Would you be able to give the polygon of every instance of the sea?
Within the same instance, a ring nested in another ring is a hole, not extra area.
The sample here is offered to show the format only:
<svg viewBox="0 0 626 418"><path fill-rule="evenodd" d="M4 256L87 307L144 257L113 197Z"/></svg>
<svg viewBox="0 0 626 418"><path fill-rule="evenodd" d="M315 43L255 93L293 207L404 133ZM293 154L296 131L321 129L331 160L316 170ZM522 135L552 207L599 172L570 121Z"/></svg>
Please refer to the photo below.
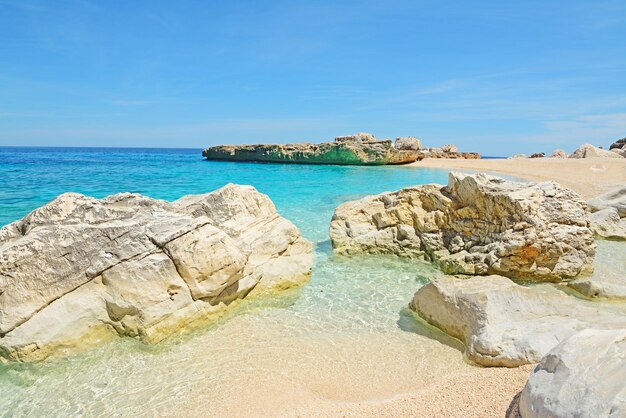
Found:
<svg viewBox="0 0 626 418"><path fill-rule="evenodd" d="M112 340L95 349L58 359L31 364L0 364L0 417L67 416L262 416L293 413L294 405L335 406L361 402L380 402L417 389L445 376L477 368L463 360L461 344L417 319L406 307L420 286L441 274L428 264L381 256L341 257L332 253L328 232L333 210L341 203L368 195L420 184L447 182L448 171L416 167L381 166L377 167L301 165L218 162L203 160L200 149L96 148L48 148L0 147L0 226L15 221L64 192L76 192L99 198L119 192L132 192L170 201L187 194L205 194L229 183L252 185L273 200L279 213L297 225L304 236L315 244L315 263L312 278L308 284L271 299L245 300L217 322L172 337L153 347L129 338ZM614 243L601 243L598 260L607 266L618 250Z"/></svg>

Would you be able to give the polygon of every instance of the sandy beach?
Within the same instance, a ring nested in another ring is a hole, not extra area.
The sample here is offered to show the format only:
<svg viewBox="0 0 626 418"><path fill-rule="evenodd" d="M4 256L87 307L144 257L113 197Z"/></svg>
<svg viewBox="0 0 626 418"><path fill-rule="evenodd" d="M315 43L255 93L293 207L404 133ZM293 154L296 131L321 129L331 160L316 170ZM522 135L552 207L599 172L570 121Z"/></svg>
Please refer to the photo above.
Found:
<svg viewBox="0 0 626 418"><path fill-rule="evenodd" d="M587 199L620 186L626 184L626 159L599 158L579 159L565 159L545 158L529 159L521 158L519 159L484 159L474 160L452 159L425 159L409 165L422 167L469 171L481 171L495 174L499 173L535 181L541 181L552 180L579 193L583 198Z"/></svg>

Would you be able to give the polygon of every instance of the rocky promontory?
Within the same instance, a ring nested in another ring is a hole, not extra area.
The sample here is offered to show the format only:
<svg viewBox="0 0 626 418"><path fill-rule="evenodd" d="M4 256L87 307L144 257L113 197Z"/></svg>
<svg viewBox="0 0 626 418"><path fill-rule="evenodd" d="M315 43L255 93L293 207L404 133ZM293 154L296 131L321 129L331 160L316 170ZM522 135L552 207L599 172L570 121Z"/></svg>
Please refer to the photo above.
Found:
<svg viewBox="0 0 626 418"><path fill-rule="evenodd" d="M271 200L251 187L230 184L214 192L202 195L189 195L171 203L136 194L124 193L98 199L67 192L18 221L0 228L0 358L23 361L36 360L90 346L115 335L133 337L146 342L158 342L192 323L221 313L228 304L249 294L273 291L299 285L309 278L312 266L312 245L301 237L298 228L277 213Z"/></svg>
<svg viewBox="0 0 626 418"><path fill-rule="evenodd" d="M553 182L535 183L518 183L483 174L467 175L451 172L447 186L427 185L412 187L344 203L336 208L330 227L330 235L335 252L346 254L370 253L389 254L412 258L422 258L435 262L445 273L476 275L499 274L507 277L541 281L558 281L591 272L595 255L595 245L584 203L576 193Z"/></svg>
<svg viewBox="0 0 626 418"><path fill-rule="evenodd" d="M397 138L394 144L392 140L377 140L373 135L366 133L336 137L334 141L315 144L310 143L241 145L223 145L206 148L202 154L207 160L216 160L250 162L292 163L303 164L356 165L398 165L411 163L426 158L481 158L477 153L461 153L453 146L447 146L449 149L437 148L423 148L419 139L412 137Z"/></svg>

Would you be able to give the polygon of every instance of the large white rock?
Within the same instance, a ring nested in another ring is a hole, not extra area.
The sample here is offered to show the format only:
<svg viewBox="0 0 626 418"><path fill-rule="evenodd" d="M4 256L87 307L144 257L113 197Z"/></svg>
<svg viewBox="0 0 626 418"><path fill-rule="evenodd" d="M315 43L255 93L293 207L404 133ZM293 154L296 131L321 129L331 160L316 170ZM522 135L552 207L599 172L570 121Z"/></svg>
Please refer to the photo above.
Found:
<svg viewBox="0 0 626 418"><path fill-rule="evenodd" d="M521 417L526 418L542 417L617 418L626 416L626 329L616 330L605 330L589 329L573 335L548 352L532 373L520 396L518 406Z"/></svg>
<svg viewBox="0 0 626 418"><path fill-rule="evenodd" d="M601 304L585 301L566 294L546 284L529 287L521 286L502 276L492 276L463 279L448 276L436 279L419 289L410 305L423 319L465 343L465 356L480 365L514 367L525 364L539 362L544 355L561 341L579 331L591 327L606 329L626 327L626 313L624 309L614 311Z"/></svg>
<svg viewBox="0 0 626 418"><path fill-rule="evenodd" d="M596 147L590 144L582 144L579 148L569 155L569 158L574 158L578 159L583 158L623 158L622 156L616 153Z"/></svg>
<svg viewBox="0 0 626 418"><path fill-rule="evenodd" d="M435 262L448 274L499 274L514 278L553 281L573 278L582 273L590 273L593 269L595 246L584 203L576 193L553 182L535 183L518 183L483 174L471 175L450 172L448 186L430 185L418 186L344 203L336 209L330 225L330 235L335 251L342 254L373 253L428 259Z"/></svg>
<svg viewBox="0 0 626 418"><path fill-rule="evenodd" d="M97 199L73 193L64 194L18 221L0 229L0 357L18 360L35 360L70 349L93 345L115 334L136 337L149 342L159 341L192 322L220 312L232 300L245 297L250 291L260 292L283 288L301 283L309 277L312 265L312 245L301 237L298 228L277 214L271 199L251 187L230 184L210 194L186 196L172 203L135 194L124 193Z"/></svg>

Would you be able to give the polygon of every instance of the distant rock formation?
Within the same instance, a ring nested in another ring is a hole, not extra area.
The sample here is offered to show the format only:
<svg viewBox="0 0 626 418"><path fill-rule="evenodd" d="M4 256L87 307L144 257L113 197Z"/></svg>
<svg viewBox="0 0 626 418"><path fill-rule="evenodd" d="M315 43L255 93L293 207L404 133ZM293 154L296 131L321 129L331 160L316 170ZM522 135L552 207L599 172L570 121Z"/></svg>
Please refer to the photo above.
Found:
<svg viewBox="0 0 626 418"><path fill-rule="evenodd" d="M626 330L607 330L589 329L580 332L566 339L544 356L539 365L535 367L520 395L517 410L522 418L543 417L626 417Z"/></svg>
<svg viewBox="0 0 626 418"><path fill-rule="evenodd" d="M594 146L590 144L582 144L579 148L569 155L569 158L573 158L577 159L584 158L623 158L620 154L602 149Z"/></svg>
<svg viewBox="0 0 626 418"><path fill-rule="evenodd" d="M593 270L595 245L584 203L576 193L553 182L533 183L518 183L483 174L469 175L454 172L449 175L448 186L423 185L367 197L345 203L336 208L330 227L330 235L335 251L342 254L356 254L360 253L389 254L413 258L423 258L433 261L446 273L475 275L498 274L513 278L543 281L555 281L570 279Z"/></svg>
<svg viewBox="0 0 626 418"><path fill-rule="evenodd" d="M401 150L411 150L418 151L422 149L422 145L420 139L413 137L400 137L396 139L394 145L396 149Z"/></svg>
<svg viewBox="0 0 626 418"><path fill-rule="evenodd" d="M0 358L24 361L36 360L90 346L114 335L134 337L147 342L158 342L195 321L219 315L226 305L249 294L280 290L301 284L309 278L312 266L312 245L301 237L298 228L277 213L271 200L251 187L230 184L214 192L202 195L189 195L171 203L134 194L124 193L98 199L67 192L18 221L0 228Z"/></svg>
<svg viewBox="0 0 626 418"><path fill-rule="evenodd" d="M423 148L419 139L414 137L405 137L397 138L394 145L391 140L377 140L372 134L364 133L337 137L333 142L314 144L309 143L261 145L225 145L206 148L202 154L206 159L211 160L312 164L351 165L397 165L411 163L426 158L467 158L476 159L481 157L476 153L459 153L455 146L447 145L446 150L439 148Z"/></svg>
<svg viewBox="0 0 626 418"><path fill-rule="evenodd" d="M553 152L550 156L550 158L568 158L568 154L563 150L561 149L557 149L553 151Z"/></svg>
<svg viewBox="0 0 626 418"><path fill-rule="evenodd" d="M418 153L418 160L421 160L425 158L436 158L459 159L479 159L481 158L480 154L472 152L458 152L456 146L448 144L441 148L437 147L423 148Z"/></svg>
<svg viewBox="0 0 626 418"><path fill-rule="evenodd" d="M626 316L617 315L614 311L598 309L595 303L582 300L551 287L522 286L504 277L494 275L464 279L447 276L435 279L419 289L410 305L423 319L450 335L463 341L467 358L481 365L515 367L525 364L537 362L561 341L577 332L587 328L617 329L626 327Z"/></svg>
<svg viewBox="0 0 626 418"><path fill-rule="evenodd" d="M626 157L626 138L623 138L616 141L610 146L609 150L623 157Z"/></svg>
<svg viewBox="0 0 626 418"><path fill-rule="evenodd" d="M202 154L207 160L216 160L283 163L345 165L384 165L407 164L417 161L418 157L417 151L410 149L395 149L391 140L376 140L372 134L363 133L354 135L336 137L334 142L329 142L318 144L303 143L283 145L279 144L269 145L229 145L210 147L205 149Z"/></svg>
<svg viewBox="0 0 626 418"><path fill-rule="evenodd" d="M610 145L609 150L616 149L622 149L626 148L626 138L623 138L616 141Z"/></svg>
<svg viewBox="0 0 626 418"><path fill-rule="evenodd" d="M531 154L529 158L543 158L545 157L545 153L541 152L539 153L535 153Z"/></svg>

